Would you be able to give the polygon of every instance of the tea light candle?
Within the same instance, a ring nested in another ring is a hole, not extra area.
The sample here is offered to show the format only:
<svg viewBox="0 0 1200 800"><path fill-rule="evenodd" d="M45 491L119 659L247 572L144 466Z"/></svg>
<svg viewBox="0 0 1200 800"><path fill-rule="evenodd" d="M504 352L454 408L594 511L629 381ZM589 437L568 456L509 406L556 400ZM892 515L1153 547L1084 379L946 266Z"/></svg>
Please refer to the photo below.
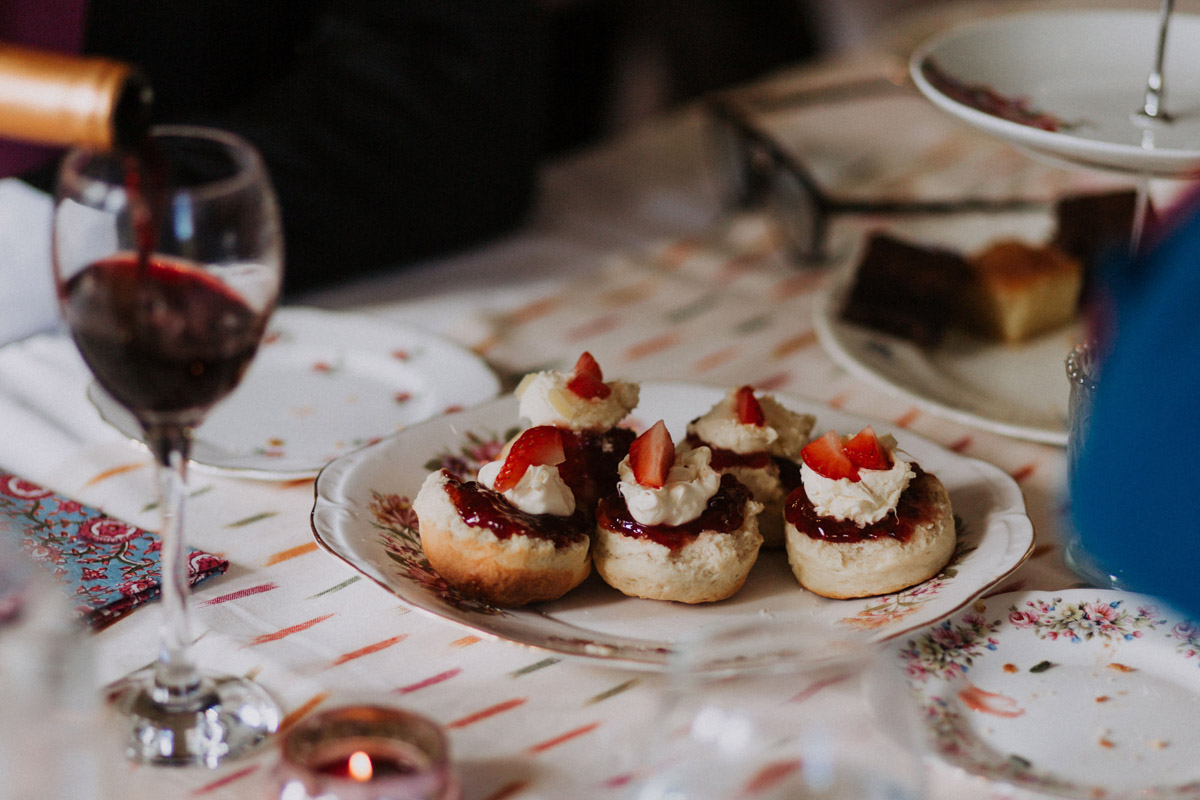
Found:
<svg viewBox="0 0 1200 800"><path fill-rule="evenodd" d="M276 770L280 800L461 800L459 786L451 768L445 734L435 723L411 712L383 705L357 705L331 709L308 716L282 737L280 762Z"/></svg>

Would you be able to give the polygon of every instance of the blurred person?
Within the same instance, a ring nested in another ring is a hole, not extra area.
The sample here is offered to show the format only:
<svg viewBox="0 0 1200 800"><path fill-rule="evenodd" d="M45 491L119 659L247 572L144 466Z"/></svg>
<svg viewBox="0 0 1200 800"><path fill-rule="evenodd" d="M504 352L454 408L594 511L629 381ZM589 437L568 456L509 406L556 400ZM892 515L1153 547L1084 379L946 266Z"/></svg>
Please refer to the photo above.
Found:
<svg viewBox="0 0 1200 800"><path fill-rule="evenodd" d="M286 290L294 291L389 266L468 247L519 224L533 199L543 117L540 26L533 0L0 0L0 40L60 51L109 56L141 67L155 89L155 122L207 124L242 134L262 151L280 200L286 230ZM52 190L54 166L47 153L3 147L0 163L42 189Z"/></svg>
<svg viewBox="0 0 1200 800"><path fill-rule="evenodd" d="M1140 258L1118 260L1104 276L1100 375L1094 399L1093 412L1070 487L1072 517L1083 547L1101 567L1118 574L1129 589L1161 597L1200 621L1200 524L1195 505L1200 479L1188 440L1200 420L1200 228L1200 192L1194 192L1159 224Z"/></svg>

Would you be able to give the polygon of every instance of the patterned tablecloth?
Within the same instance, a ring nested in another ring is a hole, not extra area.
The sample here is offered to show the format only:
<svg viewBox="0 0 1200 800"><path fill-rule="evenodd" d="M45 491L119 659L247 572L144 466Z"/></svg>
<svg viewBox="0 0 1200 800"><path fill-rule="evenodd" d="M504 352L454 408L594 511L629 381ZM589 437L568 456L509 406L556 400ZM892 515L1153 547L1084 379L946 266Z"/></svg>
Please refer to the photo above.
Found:
<svg viewBox="0 0 1200 800"><path fill-rule="evenodd" d="M877 419L880 428L912 430L944 447L997 465L1019 483L1037 534L1032 557L995 590L1066 588L1075 582L1062 563L1064 452L1059 448L1012 439L940 419L845 372L826 355L813 331L812 302L833 280L831 271L797 271L783 256L774 229L759 216L723 219L704 194L700 116L692 111L547 170L544 206L525 234L472 255L324 298L325 302L425 324L477 350L511 385L524 371L549 365L568 368L583 348L593 352L611 378L687 380L722 386L750 383ZM623 797L643 769L643 736L663 687L657 675L559 658L484 637L415 611L318 548L310 531L313 481L263 482L196 472L189 512L189 543L228 560L228 571L195 591L196 656L201 663L253 675L281 699L288 727L313 710L353 697L384 697L401 702L446 726L468 800ZM88 375L78 361L45 359L35 338L0 350L0 466L148 530L157 529L149 464L142 452L100 420L84 396ZM265 798L275 752L269 748L260 756L211 771L133 769L113 760L109 776L126 798ZM147 663L155 651L157 607L140 608L93 637L96 682L105 683ZM1033 169L1022 186L1005 166L1005 187L1045 192L1096 179L1047 168ZM931 115L936 150L951 161L979 140ZM846 220L833 234L846 254L877 220ZM810 692L814 710L859 701L835 685ZM934 768L933 783L940 796L960 796L955 776ZM1005 165L1023 162L1009 153Z"/></svg>

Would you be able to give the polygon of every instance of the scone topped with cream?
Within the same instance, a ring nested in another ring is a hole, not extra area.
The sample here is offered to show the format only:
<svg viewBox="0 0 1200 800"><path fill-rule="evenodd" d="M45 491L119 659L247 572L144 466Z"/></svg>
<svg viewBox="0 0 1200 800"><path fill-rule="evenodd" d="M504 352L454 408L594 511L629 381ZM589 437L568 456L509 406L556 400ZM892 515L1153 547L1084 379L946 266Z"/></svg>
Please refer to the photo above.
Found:
<svg viewBox="0 0 1200 800"><path fill-rule="evenodd" d="M712 452L711 466L719 472L733 475L751 490L754 497L765 508L759 520L759 527L766 547L784 545L782 505L789 492L800 484L800 461L802 448L808 443L815 419L812 415L797 413L785 407L770 395L756 396L752 387L747 385L732 390L705 414L688 424L686 442L691 447L707 446Z"/></svg>
<svg viewBox="0 0 1200 800"><path fill-rule="evenodd" d="M519 413L531 426L548 425L576 431L606 431L618 425L638 403L639 389L638 384L619 381L605 382L599 365L591 354L585 351L579 358L571 374L553 370L526 374L514 391L519 401Z"/></svg>
<svg viewBox="0 0 1200 800"><path fill-rule="evenodd" d="M597 572L610 585L629 596L691 603L710 602L727 598L742 587L755 561L762 541L756 523L761 506L733 475L720 475L711 467L711 451L706 446L677 450L662 420L636 439L619 467L618 493L602 499L597 510L597 527L592 559Z"/></svg>
<svg viewBox="0 0 1200 800"><path fill-rule="evenodd" d="M620 381L604 381L601 368L592 355L584 351L569 374L553 370L527 374L515 390L519 403L519 414L533 426L552 426L561 429L566 458L559 470L573 491L580 508L590 515L599 499L614 490L617 480L617 465L627 452L636 434L630 429L617 427L639 401L639 384Z"/></svg>
<svg viewBox="0 0 1200 800"><path fill-rule="evenodd" d="M924 581L938 573L950 559L955 546L955 526L949 496L941 482L898 449L892 436L877 437L870 425L848 440L831 430L802 449L801 486L793 490L785 502L786 546L790 565L800 584L814 593L831 598L863 597L894 592Z"/></svg>
<svg viewBox="0 0 1200 800"><path fill-rule="evenodd" d="M504 607L557 599L584 580L590 571L590 542L591 514L581 513L571 489L559 471L566 458L561 431L553 426L538 426L522 432L506 446L499 459L481 466L477 481L463 481L444 469L429 474L414 501L422 547L431 566L457 589Z"/></svg>

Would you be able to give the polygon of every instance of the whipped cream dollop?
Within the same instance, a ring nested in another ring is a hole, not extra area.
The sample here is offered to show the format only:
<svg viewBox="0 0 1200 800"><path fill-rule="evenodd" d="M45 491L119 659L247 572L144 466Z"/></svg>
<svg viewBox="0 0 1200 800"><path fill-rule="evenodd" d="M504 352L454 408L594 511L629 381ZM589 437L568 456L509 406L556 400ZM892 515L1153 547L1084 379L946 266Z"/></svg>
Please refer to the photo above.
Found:
<svg viewBox="0 0 1200 800"><path fill-rule="evenodd" d="M702 416L688 424L688 432L696 435L711 446L742 454L746 454L766 451L772 455L799 461L801 449L808 443L815 420L814 416L795 412L783 406L771 396L765 395L757 398L764 415L764 425L743 424L738 419L735 405L738 390L734 389Z"/></svg>
<svg viewBox="0 0 1200 800"><path fill-rule="evenodd" d="M676 451L676 459L662 488L644 487L636 481L627 455L618 466L620 478L618 486L632 517L641 525L680 525L693 520L700 516L720 487L721 475L710 467L711 451L707 446Z"/></svg>
<svg viewBox="0 0 1200 800"><path fill-rule="evenodd" d="M860 478L857 482L846 478L832 480L821 475L805 463L801 463L801 480L810 501L818 514L841 520L851 520L861 527L878 522L896 508L900 497L915 474L909 461L891 448L892 468L887 470L858 469Z"/></svg>
<svg viewBox="0 0 1200 800"><path fill-rule="evenodd" d="M534 465L527 468L523 476L513 488L500 493L514 506L527 513L534 514L550 514L558 516L569 516L575 512L575 498L570 488L563 480L556 466ZM503 464L503 459L487 463L480 467L477 477L478 482L489 489L493 489L496 478Z"/></svg>
<svg viewBox="0 0 1200 800"><path fill-rule="evenodd" d="M549 425L577 430L607 430L617 425L639 402L639 385L620 381L605 382L612 392L605 398L583 398L566 387L572 375L553 370L527 374L514 391L519 400L519 414L529 421L530 426Z"/></svg>

